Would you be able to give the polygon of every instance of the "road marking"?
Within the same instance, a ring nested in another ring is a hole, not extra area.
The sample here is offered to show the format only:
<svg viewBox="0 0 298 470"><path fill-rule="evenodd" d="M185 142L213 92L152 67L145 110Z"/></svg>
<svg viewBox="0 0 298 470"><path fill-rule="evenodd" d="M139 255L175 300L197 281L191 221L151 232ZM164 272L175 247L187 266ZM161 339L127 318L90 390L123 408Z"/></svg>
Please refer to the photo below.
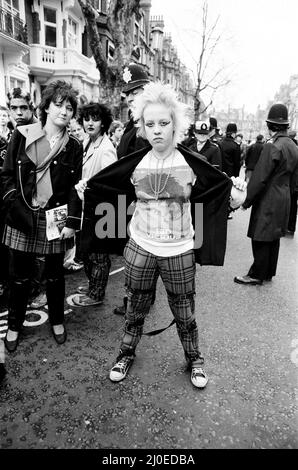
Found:
<svg viewBox="0 0 298 470"><path fill-rule="evenodd" d="M8 311L4 311L6 312L1 312L0 315L0 317L5 316L8 314Z"/></svg>
<svg viewBox="0 0 298 470"><path fill-rule="evenodd" d="M78 294L72 294L66 298L66 301L69 306L76 307L76 306L73 302L73 298Z"/></svg>
<svg viewBox="0 0 298 470"><path fill-rule="evenodd" d="M23 324L23 326L28 327L34 327L39 326L44 323L48 320L48 314L40 310L28 310L26 313L26 315L33 313L40 316L40 319L35 321L29 321L25 320Z"/></svg>

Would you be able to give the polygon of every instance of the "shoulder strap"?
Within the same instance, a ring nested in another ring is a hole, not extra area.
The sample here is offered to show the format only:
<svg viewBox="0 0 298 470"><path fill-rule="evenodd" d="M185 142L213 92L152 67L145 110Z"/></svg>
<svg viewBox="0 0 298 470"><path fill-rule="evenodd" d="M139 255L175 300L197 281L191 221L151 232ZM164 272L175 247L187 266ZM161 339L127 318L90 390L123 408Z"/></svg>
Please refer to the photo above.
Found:
<svg viewBox="0 0 298 470"><path fill-rule="evenodd" d="M146 333L142 333L144 334L142 335L153 336L157 335L161 333L172 326L172 325L176 323L176 321L174 318L171 323L166 327L159 329L153 330Z"/></svg>

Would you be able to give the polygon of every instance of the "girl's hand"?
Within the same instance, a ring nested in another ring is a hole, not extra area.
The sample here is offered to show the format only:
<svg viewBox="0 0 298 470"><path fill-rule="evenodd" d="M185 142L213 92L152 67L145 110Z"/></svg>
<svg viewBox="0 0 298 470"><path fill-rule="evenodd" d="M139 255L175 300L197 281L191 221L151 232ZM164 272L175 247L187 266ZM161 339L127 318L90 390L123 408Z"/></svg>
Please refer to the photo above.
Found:
<svg viewBox="0 0 298 470"><path fill-rule="evenodd" d="M230 205L232 209L235 209L241 206L244 202L246 198L247 194L246 188L244 189L239 189L235 186L232 186L231 192Z"/></svg>
<svg viewBox="0 0 298 470"><path fill-rule="evenodd" d="M231 179L233 183L233 186L239 190L242 191L246 190L247 184L244 179L240 177L236 177L232 176Z"/></svg>
<svg viewBox="0 0 298 470"><path fill-rule="evenodd" d="M76 191L77 189L78 197L82 200L84 200L84 191L86 190L87 186L87 180L86 178L82 178L75 186Z"/></svg>
<svg viewBox="0 0 298 470"><path fill-rule="evenodd" d="M69 228L68 227L64 227L61 232L60 235L59 239L61 240L63 239L72 238L75 234L75 229Z"/></svg>

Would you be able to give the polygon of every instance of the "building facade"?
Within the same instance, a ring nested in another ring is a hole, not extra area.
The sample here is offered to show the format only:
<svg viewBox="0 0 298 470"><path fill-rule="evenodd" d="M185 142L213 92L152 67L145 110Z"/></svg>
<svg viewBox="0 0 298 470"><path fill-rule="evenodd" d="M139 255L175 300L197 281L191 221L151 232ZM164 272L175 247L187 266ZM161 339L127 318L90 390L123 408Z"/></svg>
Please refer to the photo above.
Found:
<svg viewBox="0 0 298 470"><path fill-rule="evenodd" d="M78 0L0 0L0 104L5 104L7 91L13 87L20 86L30 91L35 104L39 103L42 90L54 80L61 79L71 82L78 91L81 102L99 99L100 74L93 58L88 41L84 18ZM164 23L162 17L150 18L151 0L140 0L140 12L131 19L131 31L133 46L131 61L142 64L146 69L151 79L159 79L172 85L179 93L182 100L192 105L192 84L185 68L178 57L177 52L169 35L164 33ZM113 61L114 47L107 25L107 0L93 0L93 6L98 11L97 24L102 46L108 61Z"/></svg>
<svg viewBox="0 0 298 470"><path fill-rule="evenodd" d="M25 5L24 0L0 0L0 104L6 105L6 94L9 89L16 86L20 86L29 89L30 86L29 81L30 71L28 58L30 50L28 40L26 24Z"/></svg>
<svg viewBox="0 0 298 470"><path fill-rule="evenodd" d="M279 90L276 94L274 98L274 102L280 102L284 104L288 107L290 126L292 130L298 131L298 75L292 75L289 79L288 83L281 85Z"/></svg>
<svg viewBox="0 0 298 470"><path fill-rule="evenodd" d="M228 123L233 122L237 124L238 132L242 133L246 141L254 141L259 133L267 137L268 131L265 120L267 116L267 112L258 106L256 111L257 112L253 113L246 111L244 106L241 108L233 108L229 106L227 111L223 110L219 111L213 108L210 113L210 116L216 117L218 124L224 134Z"/></svg>
<svg viewBox="0 0 298 470"><path fill-rule="evenodd" d="M164 32L164 21L162 16L156 16L151 18L150 23L150 47L154 52L153 61L153 65L151 69L151 75L154 80L159 80L172 85L178 93L181 100L193 108L194 95L195 91L193 82L185 66L181 61L178 56L177 50L172 41L171 35Z"/></svg>

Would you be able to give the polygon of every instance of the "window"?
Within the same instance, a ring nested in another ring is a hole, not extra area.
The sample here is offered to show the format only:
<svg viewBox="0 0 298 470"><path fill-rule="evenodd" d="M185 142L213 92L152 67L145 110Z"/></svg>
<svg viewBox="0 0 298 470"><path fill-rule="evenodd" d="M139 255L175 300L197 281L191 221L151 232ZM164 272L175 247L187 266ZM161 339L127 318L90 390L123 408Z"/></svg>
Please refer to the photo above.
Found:
<svg viewBox="0 0 298 470"><path fill-rule="evenodd" d="M3 7L8 10L13 14L15 15L15 14L19 13L19 1L17 0L4 0L4 4Z"/></svg>
<svg viewBox="0 0 298 470"><path fill-rule="evenodd" d="M3 0L2 5L0 0L0 8L3 4L3 11L0 16L0 20L1 24L0 25L1 29L14 38L18 32L20 27L19 14L19 0Z"/></svg>
<svg viewBox="0 0 298 470"><path fill-rule="evenodd" d="M107 13L107 10L108 4L107 0L93 0L92 4L95 9L102 13Z"/></svg>
<svg viewBox="0 0 298 470"><path fill-rule="evenodd" d="M91 3L94 9L99 10L100 10L100 6L101 2L100 0L94 0L92 1L91 2Z"/></svg>
<svg viewBox="0 0 298 470"><path fill-rule="evenodd" d="M113 44L108 40L107 41L106 45L107 51L107 58L109 62L113 61L114 53L115 49Z"/></svg>
<svg viewBox="0 0 298 470"><path fill-rule="evenodd" d="M57 46L56 35L56 10L49 8L45 7L44 10L44 14L45 36L45 45L48 46L55 47Z"/></svg>
<svg viewBox="0 0 298 470"><path fill-rule="evenodd" d="M78 48L77 47L77 45L78 35L77 37L78 31L78 25L72 18L68 17L68 30L67 34L68 40L68 47L74 49Z"/></svg>
<svg viewBox="0 0 298 470"><path fill-rule="evenodd" d="M10 89L19 87L21 88L25 88L25 82L21 80L19 80L13 77L10 77Z"/></svg>
<svg viewBox="0 0 298 470"><path fill-rule="evenodd" d="M145 25L144 16L142 13L140 21L140 30L143 35L145 32Z"/></svg>
<svg viewBox="0 0 298 470"><path fill-rule="evenodd" d="M139 27L137 23L135 23L134 32L134 45L137 45L139 42Z"/></svg>

